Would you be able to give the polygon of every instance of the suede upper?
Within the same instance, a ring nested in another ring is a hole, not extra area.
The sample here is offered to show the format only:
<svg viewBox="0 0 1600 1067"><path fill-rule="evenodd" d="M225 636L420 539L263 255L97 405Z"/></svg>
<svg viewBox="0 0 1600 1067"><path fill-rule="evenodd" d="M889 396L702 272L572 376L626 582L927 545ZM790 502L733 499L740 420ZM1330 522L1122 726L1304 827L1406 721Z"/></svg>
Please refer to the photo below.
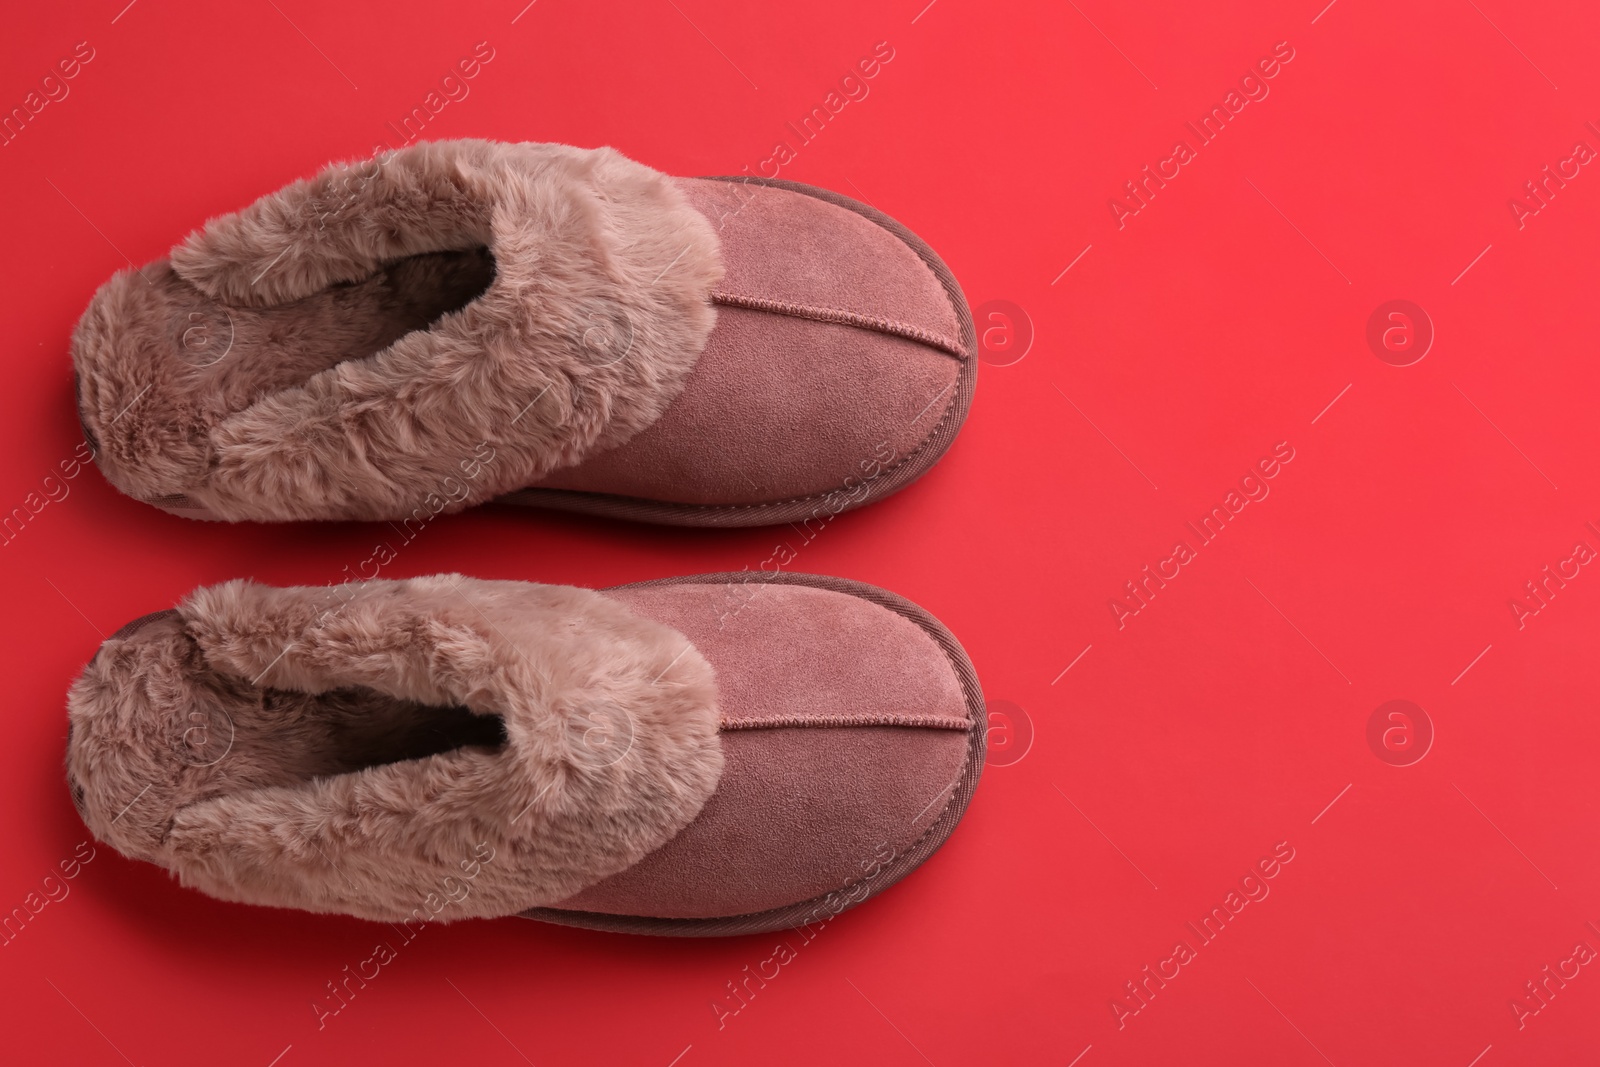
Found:
<svg viewBox="0 0 1600 1067"><path fill-rule="evenodd" d="M719 674L725 770L716 792L692 824L637 864L583 890L556 907L613 914L705 918L763 911L815 898L860 880L876 859L905 852L936 823L968 768L969 732L979 728L947 656L920 626L865 599L805 585L770 585L757 581L742 588L720 583L625 587L605 593L636 612L682 631Z"/></svg>
<svg viewBox="0 0 1600 1067"><path fill-rule="evenodd" d="M748 509L835 494L824 506L837 511L881 495L889 469L931 466L928 443L937 428L966 414L959 382L975 368L964 303L902 237L860 211L797 189L731 180L676 179L690 201L717 229L727 273L714 291L719 321L684 390L658 421L628 442L547 474L536 486L669 501L709 510Z"/></svg>

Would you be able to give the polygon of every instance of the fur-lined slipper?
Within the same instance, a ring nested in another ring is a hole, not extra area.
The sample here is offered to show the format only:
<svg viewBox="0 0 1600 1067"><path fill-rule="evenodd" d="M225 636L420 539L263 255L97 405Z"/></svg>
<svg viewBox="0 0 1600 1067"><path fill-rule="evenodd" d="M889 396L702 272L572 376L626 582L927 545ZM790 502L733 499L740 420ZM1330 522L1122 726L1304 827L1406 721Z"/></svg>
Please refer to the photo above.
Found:
<svg viewBox="0 0 1600 1067"><path fill-rule="evenodd" d="M738 573L671 579L598 591L449 575L331 587L272 588L240 580L198 590L177 608L134 620L105 642L69 693L68 775L75 804L94 835L126 855L164 866L184 884L222 899L408 923L515 915L594 929L674 935L730 935L819 924L895 883L944 843L967 807L984 762L984 707L972 666L954 637L928 613L892 593L840 578Z"/></svg>
<svg viewBox="0 0 1600 1067"><path fill-rule="evenodd" d="M412 146L363 164L336 165L206 224L160 261L116 275L96 293L72 337L80 419L103 473L122 492L183 516L227 520L423 520L492 499L678 525L745 526L826 517L886 496L922 475L946 450L968 412L976 376L975 337L969 309L952 274L926 244L882 212L831 192L790 182L739 178L673 179L606 149L460 139Z"/></svg>

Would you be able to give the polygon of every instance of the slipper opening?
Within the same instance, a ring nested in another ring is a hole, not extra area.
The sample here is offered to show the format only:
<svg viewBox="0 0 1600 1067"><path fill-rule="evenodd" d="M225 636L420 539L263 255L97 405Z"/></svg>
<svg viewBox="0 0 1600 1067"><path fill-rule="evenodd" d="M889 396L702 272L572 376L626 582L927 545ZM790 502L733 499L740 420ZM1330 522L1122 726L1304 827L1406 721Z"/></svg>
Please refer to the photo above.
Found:
<svg viewBox="0 0 1600 1067"><path fill-rule="evenodd" d="M316 707L308 713L328 723L328 746L323 754L333 770L322 770L314 764L286 769L304 779L331 773L347 773L469 749L490 753L501 751L509 740L503 717L476 713L465 707L440 707L399 700L365 688L351 688L313 696L289 691L264 690L263 709L269 718L275 717L278 704L296 708L313 703Z"/></svg>
<svg viewBox="0 0 1600 1067"><path fill-rule="evenodd" d="M192 345L202 364L215 360L217 383L226 391L244 384L248 403L276 391L301 385L310 377L343 362L363 360L379 352L407 334L433 328L444 316L462 310L488 290L496 275L495 259L485 246L465 250L421 253L389 261L360 281L336 282L309 296L285 304L256 308L214 305L210 318L221 312L224 323L196 334ZM234 355L242 358L229 359L223 347L232 341ZM272 358L253 360L251 348Z"/></svg>

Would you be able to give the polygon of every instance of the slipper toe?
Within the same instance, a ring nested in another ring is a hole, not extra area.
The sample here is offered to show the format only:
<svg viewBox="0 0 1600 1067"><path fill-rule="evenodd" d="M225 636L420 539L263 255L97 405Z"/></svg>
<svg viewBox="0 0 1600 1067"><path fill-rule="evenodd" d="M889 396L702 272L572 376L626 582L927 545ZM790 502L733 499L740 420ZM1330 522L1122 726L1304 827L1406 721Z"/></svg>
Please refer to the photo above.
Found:
<svg viewBox="0 0 1600 1067"><path fill-rule="evenodd" d="M730 526L792 521L839 512L885 497L919 477L939 459L952 441L970 406L976 373L975 338L968 306L950 271L926 243L887 215L839 194L798 183L733 179L679 179L678 185L718 232L727 275L712 292L718 321L684 390L658 421L625 444L554 472L511 501L671 523Z"/></svg>
<svg viewBox="0 0 1600 1067"><path fill-rule="evenodd" d="M623 587L606 592L635 612L684 632L718 673L724 772L717 790L691 824L642 861L529 918L602 929L677 935L737 934L818 924L885 889L926 859L949 836L977 785L983 755L982 702L970 664L948 631L909 601L859 583L802 574L752 581L748 575L724 575Z"/></svg>

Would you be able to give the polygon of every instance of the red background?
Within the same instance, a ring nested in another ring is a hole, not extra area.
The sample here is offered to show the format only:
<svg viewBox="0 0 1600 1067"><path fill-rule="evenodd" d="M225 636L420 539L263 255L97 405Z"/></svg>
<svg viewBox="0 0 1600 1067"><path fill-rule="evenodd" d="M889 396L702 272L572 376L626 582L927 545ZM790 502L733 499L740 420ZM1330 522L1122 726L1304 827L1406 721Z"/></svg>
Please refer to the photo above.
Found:
<svg viewBox="0 0 1600 1067"><path fill-rule="evenodd" d="M1600 950L1600 861L1594 838L1600 576L1586 566L1521 629L1508 601L1581 540L1600 550L1595 276L1600 180L1587 166L1521 227L1507 202L1581 140L1600 148L1593 8L1490 0L1406 3L1034 4L956 0L749 6L728 0L330 5L301 0L105 0L11 9L0 46L0 102L9 110L83 40L95 56L0 154L6 363L0 508L21 507L79 442L66 341L91 292L117 268L159 257L191 228L333 160L363 156L481 40L495 56L424 134L607 144L672 174L752 172L858 60L886 40L895 57L781 175L865 198L919 231L950 262L975 308L1000 299L1021 307L1035 336L1020 362L985 366L966 431L939 468L891 501L832 523L793 566L883 584L934 610L965 642L991 699L1014 702L1034 733L1020 761L990 767L966 820L945 848L907 882L831 924L720 1030L712 1000L774 949L776 935L697 943L601 935L510 920L429 927L320 1031L310 1003L390 931L367 923L216 903L104 848L0 953L6 1060L66 1064L604 1063L1165 1064L1572 1064L1594 1061L1600 967L1585 967L1520 1026L1510 1001L1582 942ZM64 691L103 635L203 584L245 575L276 584L336 582L388 534L366 525L228 526L183 521L120 496L89 468L1 548L9 731L0 749L1 909L19 906L86 836L63 787ZM442 571L588 585L758 565L788 530L672 531L487 506L431 525L384 573L394 577ZM1295 51L1269 88L1120 230L1108 203L1282 40ZM1107 602L1282 441L1296 458L1122 630ZM1112 1001L1282 841L1295 851L1269 887L1120 1029ZM1404 368L1380 361L1364 340L1369 314L1397 297L1425 308L1437 335L1425 359ZM1394 767L1368 746L1367 719L1392 698L1420 704L1436 734L1421 762Z"/></svg>

